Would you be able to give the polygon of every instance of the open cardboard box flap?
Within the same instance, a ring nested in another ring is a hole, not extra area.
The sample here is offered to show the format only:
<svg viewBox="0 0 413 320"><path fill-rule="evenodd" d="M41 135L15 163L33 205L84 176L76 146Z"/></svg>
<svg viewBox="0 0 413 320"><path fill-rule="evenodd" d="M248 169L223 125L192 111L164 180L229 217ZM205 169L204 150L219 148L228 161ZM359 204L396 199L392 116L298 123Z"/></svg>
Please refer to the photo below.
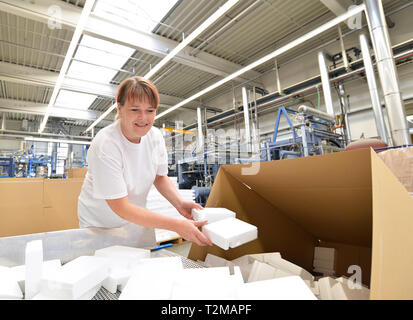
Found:
<svg viewBox="0 0 413 320"><path fill-rule="evenodd" d="M413 274L410 269L413 264L413 199L388 168L372 149L361 149L320 156L246 164L221 166L211 191L206 207L224 207L237 213L237 218L258 226L258 239L236 248L226 251L216 247L200 247L193 244L188 258L195 260L204 260L207 252L231 260L246 254L266 252L280 252L282 257L302 267L311 273L315 246L336 247L338 252L336 275L352 276L347 273L349 265L357 265L361 267L363 283L370 285L371 299L413 299Z"/></svg>

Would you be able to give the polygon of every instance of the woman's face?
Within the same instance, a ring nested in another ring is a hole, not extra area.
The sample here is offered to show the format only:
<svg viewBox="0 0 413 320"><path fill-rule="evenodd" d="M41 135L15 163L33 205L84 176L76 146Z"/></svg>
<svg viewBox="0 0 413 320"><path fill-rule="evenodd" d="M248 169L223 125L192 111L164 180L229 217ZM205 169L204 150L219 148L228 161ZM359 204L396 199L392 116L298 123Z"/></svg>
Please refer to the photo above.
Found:
<svg viewBox="0 0 413 320"><path fill-rule="evenodd" d="M137 101L139 100L131 101L127 100L124 105L125 106L119 107L118 105L118 110L122 132L129 141L133 143L140 143L140 138L148 133L152 126L155 118L156 113L156 109L150 105L147 101Z"/></svg>

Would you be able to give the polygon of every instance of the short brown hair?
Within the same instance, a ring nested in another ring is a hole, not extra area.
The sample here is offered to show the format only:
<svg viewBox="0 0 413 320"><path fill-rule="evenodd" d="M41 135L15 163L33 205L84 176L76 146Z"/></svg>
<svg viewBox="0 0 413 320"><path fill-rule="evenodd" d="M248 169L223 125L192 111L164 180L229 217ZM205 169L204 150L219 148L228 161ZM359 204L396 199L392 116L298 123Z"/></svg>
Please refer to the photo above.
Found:
<svg viewBox="0 0 413 320"><path fill-rule="evenodd" d="M157 108L159 104L159 94L157 89L155 85L149 80L139 76L136 76L123 80L119 85L117 89L116 96L116 101L119 107L122 107L128 100L133 101L135 100L148 102L152 107ZM118 114L115 118L118 119Z"/></svg>

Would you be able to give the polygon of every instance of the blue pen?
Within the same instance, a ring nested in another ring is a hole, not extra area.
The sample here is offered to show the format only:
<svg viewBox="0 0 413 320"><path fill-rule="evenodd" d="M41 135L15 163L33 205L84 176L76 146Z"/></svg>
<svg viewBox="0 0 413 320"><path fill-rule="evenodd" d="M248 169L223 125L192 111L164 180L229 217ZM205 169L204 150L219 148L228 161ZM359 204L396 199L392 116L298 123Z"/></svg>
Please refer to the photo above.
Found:
<svg viewBox="0 0 413 320"><path fill-rule="evenodd" d="M152 251L156 251L164 248L171 247L172 245L172 243L168 243L166 244L154 247L152 250Z"/></svg>

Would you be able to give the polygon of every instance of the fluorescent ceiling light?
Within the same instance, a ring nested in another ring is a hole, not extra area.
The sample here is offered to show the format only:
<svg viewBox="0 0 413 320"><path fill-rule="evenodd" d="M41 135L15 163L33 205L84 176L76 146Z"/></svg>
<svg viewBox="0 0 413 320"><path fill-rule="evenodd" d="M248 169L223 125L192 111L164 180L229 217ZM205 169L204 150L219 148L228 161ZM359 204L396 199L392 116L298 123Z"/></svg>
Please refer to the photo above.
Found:
<svg viewBox="0 0 413 320"><path fill-rule="evenodd" d="M349 19L351 17L365 10L365 5L361 4L349 10L344 14L339 16L299 38L276 50L258 60L243 68L230 75L210 86L202 90L196 94L182 101L176 105L163 112L155 117L155 120L160 118L173 111L211 91L248 71L282 54L295 47L316 36L338 24Z"/></svg>
<svg viewBox="0 0 413 320"><path fill-rule="evenodd" d="M145 78L150 78L165 65L179 52L197 37L211 25L223 15L240 0L229 0L213 14L206 20L195 30L178 45L164 58L153 68L145 75Z"/></svg>
<svg viewBox="0 0 413 320"><path fill-rule="evenodd" d="M413 123L413 115L408 116L406 117L407 121L408 121L412 123Z"/></svg>
<svg viewBox="0 0 413 320"><path fill-rule="evenodd" d="M39 133L43 132L52 108L53 107L60 89L69 66L71 60L75 51L79 40L82 34L84 27L92 9L95 2L95 0L86 0L85 4L75 30L72 38L67 52L60 71L58 78L56 82L44 117L40 126Z"/></svg>
<svg viewBox="0 0 413 320"><path fill-rule="evenodd" d="M26 141L30 141L49 142L61 143L72 144L78 144L85 145L89 145L92 143L89 141L81 141L71 140L57 139L47 138L29 137L25 137L24 140Z"/></svg>
<svg viewBox="0 0 413 320"><path fill-rule="evenodd" d="M118 72L118 70L122 68L135 51L135 49L96 38L84 34L74 57L75 61L72 61L67 73L67 76L80 79L97 82L110 83Z"/></svg>
<svg viewBox="0 0 413 320"><path fill-rule="evenodd" d="M137 1L127 0L119 0L115 1L99 0L93 12L94 15L123 24L136 29L147 32L152 32L155 26L156 26L178 1L176 0L141 0Z"/></svg>
<svg viewBox="0 0 413 320"><path fill-rule="evenodd" d="M224 14L240 0L229 0L205 21L176 47L164 58L153 68L143 77L149 79L177 54L185 47L194 39ZM116 104L114 104L100 117L90 126L86 130L85 132L88 132L110 113L116 106ZM140 6L145 1L139 1ZM150 1L152 7L155 1ZM161 2L164 0L160 0Z"/></svg>
<svg viewBox="0 0 413 320"><path fill-rule="evenodd" d="M75 92L64 90L60 90L60 91L56 100L55 104L60 107L66 108L75 109L87 110L92 103L94 102L97 97L96 95L92 95L88 94Z"/></svg>

